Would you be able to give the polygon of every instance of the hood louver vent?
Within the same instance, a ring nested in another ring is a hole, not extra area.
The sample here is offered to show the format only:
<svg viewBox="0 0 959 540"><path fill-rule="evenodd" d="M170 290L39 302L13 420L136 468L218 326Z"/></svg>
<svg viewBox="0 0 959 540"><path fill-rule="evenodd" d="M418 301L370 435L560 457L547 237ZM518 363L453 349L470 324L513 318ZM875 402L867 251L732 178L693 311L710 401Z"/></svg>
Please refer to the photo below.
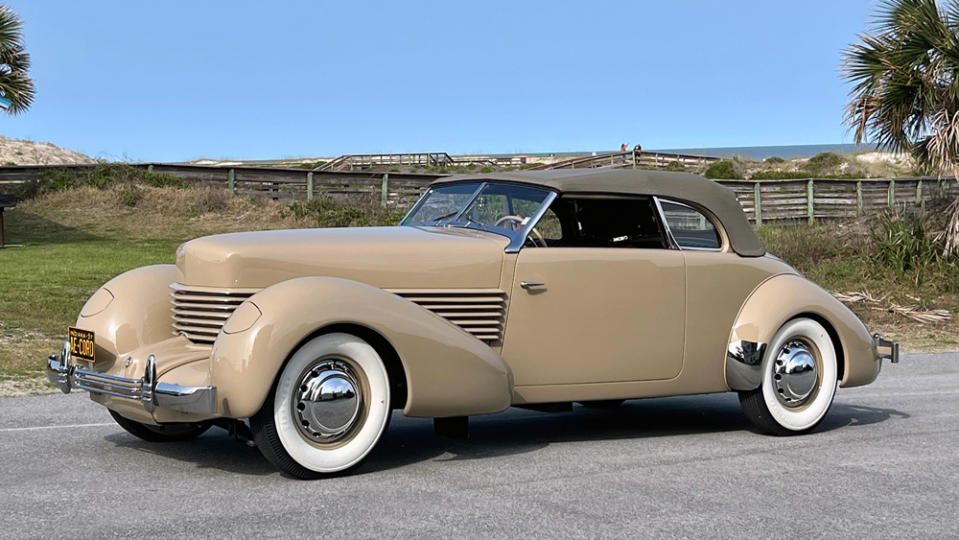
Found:
<svg viewBox="0 0 959 540"><path fill-rule="evenodd" d="M170 286L173 308L173 334L184 335L192 342L200 344L212 344L226 321L239 305L257 291L252 289L220 289L204 287L191 287L175 283Z"/></svg>
<svg viewBox="0 0 959 540"><path fill-rule="evenodd" d="M481 340L489 343L501 341L507 296L504 291L497 289L433 289L431 290L391 290L391 292L419 305L448 320Z"/></svg>

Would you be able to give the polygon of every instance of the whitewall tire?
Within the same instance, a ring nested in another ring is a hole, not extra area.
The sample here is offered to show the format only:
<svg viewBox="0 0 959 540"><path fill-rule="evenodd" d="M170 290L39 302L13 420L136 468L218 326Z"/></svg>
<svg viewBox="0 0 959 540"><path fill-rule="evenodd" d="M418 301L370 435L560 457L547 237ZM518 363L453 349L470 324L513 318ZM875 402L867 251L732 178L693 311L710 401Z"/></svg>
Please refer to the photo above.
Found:
<svg viewBox="0 0 959 540"><path fill-rule="evenodd" d="M810 431L823 419L832 404L838 383L838 368L835 347L826 329L817 321L806 318L796 318L784 324L769 343L762 364L762 383L756 390L740 393L740 401L745 414L756 427L765 432L778 435L798 434Z"/></svg>
<svg viewBox="0 0 959 540"><path fill-rule="evenodd" d="M386 368L376 350L362 339L347 333L329 333L310 339L293 353L277 377L273 390L262 408L251 420L254 439L264 456L284 472L300 478L314 478L345 471L358 465L376 445L387 426L390 416L390 386Z"/></svg>

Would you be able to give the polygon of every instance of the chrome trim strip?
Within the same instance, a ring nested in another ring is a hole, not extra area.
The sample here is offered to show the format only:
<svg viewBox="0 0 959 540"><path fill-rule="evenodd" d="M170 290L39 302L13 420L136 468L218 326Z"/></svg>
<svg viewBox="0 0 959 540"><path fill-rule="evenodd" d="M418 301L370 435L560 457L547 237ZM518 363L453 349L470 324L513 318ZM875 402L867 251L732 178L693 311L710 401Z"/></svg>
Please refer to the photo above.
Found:
<svg viewBox="0 0 959 540"><path fill-rule="evenodd" d="M434 189L433 187L428 187L421 195L404 217L399 221L400 226L406 225L406 222L419 208L422 205L426 198Z"/></svg>
<svg viewBox="0 0 959 540"><path fill-rule="evenodd" d="M743 340L738 340L728 344L725 365L725 380L731 390L740 391L749 391L758 388L762 382L762 362L767 347L766 343Z"/></svg>
<svg viewBox="0 0 959 540"><path fill-rule="evenodd" d="M479 186L474 192L470 198L460 211L451 219L449 221L452 223L457 222L464 212L471 208L471 206L488 184L488 182L483 181Z"/></svg>
<svg viewBox="0 0 959 540"><path fill-rule="evenodd" d="M525 243L526 239L531 231L542 218L552 203L558 196L557 192L553 191L549 191L536 213L532 216L516 238L511 240L505 250L506 253L518 253Z"/></svg>
<svg viewBox="0 0 959 540"><path fill-rule="evenodd" d="M658 212L658 216L667 234L667 238L670 244L671 249L682 250L675 239L666 219L660 200L659 196L652 196Z"/></svg>

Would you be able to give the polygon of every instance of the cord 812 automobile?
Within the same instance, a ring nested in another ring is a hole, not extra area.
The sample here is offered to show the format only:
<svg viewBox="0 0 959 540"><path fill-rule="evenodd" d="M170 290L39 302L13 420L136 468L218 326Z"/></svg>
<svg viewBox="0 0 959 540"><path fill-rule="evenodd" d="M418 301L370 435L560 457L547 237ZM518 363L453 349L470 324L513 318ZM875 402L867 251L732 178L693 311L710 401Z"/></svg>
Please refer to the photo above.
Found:
<svg viewBox="0 0 959 540"><path fill-rule="evenodd" d="M47 359L49 377L65 392L82 388L129 432L148 441L189 440L215 424L247 431L267 459L287 474L307 479L354 468L377 444L395 408L407 416L435 418L438 432L464 431L469 416L497 413L511 406L542 407L546 404L612 406L626 399L735 391L746 415L760 431L781 435L808 432L826 415L838 388L869 384L877 377L883 360L898 361L898 345L868 332L859 319L838 301L763 248L731 190L692 174L626 170L572 170L444 177L432 184L397 227L268 231L206 236L179 247L175 265L146 266L121 274L96 291L85 304L60 353Z"/></svg>

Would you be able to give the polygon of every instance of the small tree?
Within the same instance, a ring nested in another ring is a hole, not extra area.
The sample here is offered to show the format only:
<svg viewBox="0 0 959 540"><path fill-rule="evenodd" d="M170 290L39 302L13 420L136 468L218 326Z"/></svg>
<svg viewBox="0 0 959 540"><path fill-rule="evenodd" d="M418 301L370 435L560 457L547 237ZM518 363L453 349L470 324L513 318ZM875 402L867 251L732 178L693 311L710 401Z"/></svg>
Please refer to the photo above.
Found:
<svg viewBox="0 0 959 540"><path fill-rule="evenodd" d="M5 5L0 5L0 97L9 100L10 104L5 110L10 114L18 114L24 112L32 103L34 96L34 84L27 74L31 60L25 49L22 38L22 23L16 14Z"/></svg>
<svg viewBox="0 0 959 540"><path fill-rule="evenodd" d="M947 172L959 179L959 42L959 0L947 0L939 4L934 0L884 0L877 14L872 34L859 36L861 42L852 44L844 53L843 76L853 85L844 121L854 131L856 144L872 139L882 149L911 152L921 167L941 173ZM946 236L945 255L959 250L959 198L951 207L951 217Z"/></svg>

